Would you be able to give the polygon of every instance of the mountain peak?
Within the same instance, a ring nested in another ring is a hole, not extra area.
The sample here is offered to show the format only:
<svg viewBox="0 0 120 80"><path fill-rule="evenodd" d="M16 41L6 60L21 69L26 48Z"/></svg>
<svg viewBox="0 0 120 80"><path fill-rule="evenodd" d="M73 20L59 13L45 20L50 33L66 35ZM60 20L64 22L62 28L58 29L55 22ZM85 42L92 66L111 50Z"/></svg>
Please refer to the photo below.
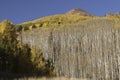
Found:
<svg viewBox="0 0 120 80"><path fill-rule="evenodd" d="M75 8L67 12L67 14L75 14L83 16L93 16L91 14L86 11L79 8Z"/></svg>

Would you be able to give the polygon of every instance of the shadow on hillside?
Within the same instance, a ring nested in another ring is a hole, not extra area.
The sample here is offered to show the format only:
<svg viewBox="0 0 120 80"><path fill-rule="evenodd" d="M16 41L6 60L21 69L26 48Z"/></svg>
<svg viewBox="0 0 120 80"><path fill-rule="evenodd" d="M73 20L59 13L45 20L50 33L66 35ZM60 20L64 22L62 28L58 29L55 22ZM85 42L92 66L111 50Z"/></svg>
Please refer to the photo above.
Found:
<svg viewBox="0 0 120 80"><path fill-rule="evenodd" d="M16 74L12 73L0 72L0 80L17 80L21 79L19 80L23 79L24 80L28 80L28 78L43 78L41 77L52 78L50 76L46 76L41 74L37 75L38 74Z"/></svg>

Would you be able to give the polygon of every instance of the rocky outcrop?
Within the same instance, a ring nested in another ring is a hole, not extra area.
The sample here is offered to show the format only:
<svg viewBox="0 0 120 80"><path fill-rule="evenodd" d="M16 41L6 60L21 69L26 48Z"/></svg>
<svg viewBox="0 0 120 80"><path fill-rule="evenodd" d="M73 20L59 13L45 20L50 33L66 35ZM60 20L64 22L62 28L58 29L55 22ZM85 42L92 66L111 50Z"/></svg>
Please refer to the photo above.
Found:
<svg viewBox="0 0 120 80"><path fill-rule="evenodd" d="M83 16L92 16L92 15L84 10L83 10L79 8L75 8L67 12L67 14L75 14Z"/></svg>

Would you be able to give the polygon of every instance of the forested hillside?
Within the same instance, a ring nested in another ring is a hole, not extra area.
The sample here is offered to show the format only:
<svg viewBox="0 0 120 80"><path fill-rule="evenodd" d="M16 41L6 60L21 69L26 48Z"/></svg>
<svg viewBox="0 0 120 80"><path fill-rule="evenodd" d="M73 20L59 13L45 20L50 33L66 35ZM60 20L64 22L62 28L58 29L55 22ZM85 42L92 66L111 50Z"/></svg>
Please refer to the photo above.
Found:
<svg viewBox="0 0 120 80"><path fill-rule="evenodd" d="M120 65L119 67L120 61L119 62L120 56L120 36L119 38L120 32L120 25L119 27L120 21L120 16L118 15L109 15L102 17L84 16L72 15L66 16L70 18L69 16L76 16L75 19L73 18L66 20L67 21L71 20L71 22L67 22L58 24L54 23L48 24L47 26L43 26L39 28L31 30L23 31L21 35L23 43L27 43L33 45L42 49L44 57L48 59L52 59L53 62L55 67L57 76L71 77L80 78L85 78L95 80L115 80L120 79L119 74L120 76ZM51 17L46 17L41 19L41 21L47 20ZM61 19L61 14L60 16L56 16ZM49 23L53 20L51 20L47 22ZM50 18L54 18L54 16L52 17ZM79 18L78 20L76 19Z"/></svg>
<svg viewBox="0 0 120 80"><path fill-rule="evenodd" d="M19 74L37 76L44 76L49 77L54 76L59 78L60 77L72 78L96 80L119 80L120 78L120 23L120 15L118 14L109 14L105 16L102 17L94 16L81 9L75 9L65 14L59 14L51 16L48 16L31 21L30 21L15 25L6 20L0 23L0 74L4 75L4 74L8 73L11 74Z"/></svg>

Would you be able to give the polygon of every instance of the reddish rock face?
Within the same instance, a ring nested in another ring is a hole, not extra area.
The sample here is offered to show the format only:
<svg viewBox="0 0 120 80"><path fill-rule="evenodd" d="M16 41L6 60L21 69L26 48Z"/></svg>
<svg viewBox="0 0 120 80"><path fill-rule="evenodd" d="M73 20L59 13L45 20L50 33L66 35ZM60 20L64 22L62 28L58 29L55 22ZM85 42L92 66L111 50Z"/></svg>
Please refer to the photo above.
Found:
<svg viewBox="0 0 120 80"><path fill-rule="evenodd" d="M78 8L75 8L66 13L69 14L77 14L83 16L93 16L87 12L83 10Z"/></svg>

